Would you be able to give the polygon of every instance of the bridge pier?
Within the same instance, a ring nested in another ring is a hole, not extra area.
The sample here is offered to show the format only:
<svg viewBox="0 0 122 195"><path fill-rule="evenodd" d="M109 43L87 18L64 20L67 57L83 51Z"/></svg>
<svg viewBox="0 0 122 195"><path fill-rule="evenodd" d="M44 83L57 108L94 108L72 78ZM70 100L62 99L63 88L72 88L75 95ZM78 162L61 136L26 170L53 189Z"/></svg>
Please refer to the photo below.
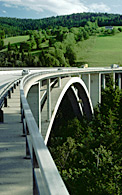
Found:
<svg viewBox="0 0 122 195"><path fill-rule="evenodd" d="M58 77L58 87L61 87L61 77Z"/></svg>
<svg viewBox="0 0 122 195"><path fill-rule="evenodd" d="M83 74L81 77L81 78L84 82L85 83L89 93L90 95L90 74Z"/></svg>
<svg viewBox="0 0 122 195"><path fill-rule="evenodd" d="M106 81L105 74L102 74L101 76L102 84L102 88L105 89L106 85Z"/></svg>
<svg viewBox="0 0 122 195"><path fill-rule="evenodd" d="M47 82L47 121L50 121L51 115L51 92L50 83L50 79L48 79Z"/></svg>
<svg viewBox="0 0 122 195"><path fill-rule="evenodd" d="M95 74L91 73L93 74L84 74L82 75L82 79L86 85L86 86L88 90L92 101L93 107L94 107L99 103L101 103L101 73L93 73Z"/></svg>
<svg viewBox="0 0 122 195"><path fill-rule="evenodd" d="M122 80L121 76L122 76L120 72L118 75L118 84L120 91L122 88Z"/></svg>

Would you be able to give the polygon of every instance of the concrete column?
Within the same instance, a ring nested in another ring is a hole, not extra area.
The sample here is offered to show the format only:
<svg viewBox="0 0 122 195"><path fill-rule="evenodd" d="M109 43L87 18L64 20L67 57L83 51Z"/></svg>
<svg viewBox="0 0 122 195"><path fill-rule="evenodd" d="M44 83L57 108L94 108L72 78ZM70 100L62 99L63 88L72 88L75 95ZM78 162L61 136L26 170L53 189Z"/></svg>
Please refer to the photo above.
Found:
<svg viewBox="0 0 122 195"><path fill-rule="evenodd" d="M115 89L115 84L116 80L115 77L115 73L113 71L113 86Z"/></svg>
<svg viewBox="0 0 122 195"><path fill-rule="evenodd" d="M61 85L61 77L58 77L58 86L60 89Z"/></svg>
<svg viewBox="0 0 122 195"><path fill-rule="evenodd" d="M40 130L40 123L41 125L40 120L40 83L37 83L33 85L30 89L27 95L27 100L29 105L34 117L39 128Z"/></svg>
<svg viewBox="0 0 122 195"><path fill-rule="evenodd" d="M39 108L39 131L41 134L41 104L40 99L41 99L40 95L41 97L40 92L40 81L38 84L38 94L39 102L38 100L39 106L38 104Z"/></svg>
<svg viewBox="0 0 122 195"><path fill-rule="evenodd" d="M40 80L40 87L42 87L42 80Z"/></svg>
<svg viewBox="0 0 122 195"><path fill-rule="evenodd" d="M83 80L88 90L88 91L90 95L90 74L83 74L82 76L82 80Z"/></svg>
<svg viewBox="0 0 122 195"><path fill-rule="evenodd" d="M101 103L101 73L93 73L95 74L91 74L91 81L90 85L91 83L90 88L90 95L92 102L94 108L98 103Z"/></svg>
<svg viewBox="0 0 122 195"><path fill-rule="evenodd" d="M106 84L105 75L103 73L102 78L102 86L104 90L106 86Z"/></svg>
<svg viewBox="0 0 122 195"><path fill-rule="evenodd" d="M118 84L120 91L121 89L121 74L119 72L118 77Z"/></svg>
<svg viewBox="0 0 122 195"><path fill-rule="evenodd" d="M48 79L47 82L47 120L50 121L51 115L51 94L50 83L50 79Z"/></svg>

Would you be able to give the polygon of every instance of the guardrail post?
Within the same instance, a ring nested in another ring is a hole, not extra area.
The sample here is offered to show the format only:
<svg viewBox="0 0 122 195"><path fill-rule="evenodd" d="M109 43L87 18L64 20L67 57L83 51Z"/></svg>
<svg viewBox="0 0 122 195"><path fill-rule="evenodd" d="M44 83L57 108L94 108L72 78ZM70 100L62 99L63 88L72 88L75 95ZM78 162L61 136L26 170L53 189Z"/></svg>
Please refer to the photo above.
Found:
<svg viewBox="0 0 122 195"><path fill-rule="evenodd" d="M11 88L12 93L14 93L14 87Z"/></svg>
<svg viewBox="0 0 122 195"><path fill-rule="evenodd" d="M39 194L38 191L36 178L35 173L35 169L38 168L39 168L35 154L34 149L32 151L32 161L33 175L33 195L38 195Z"/></svg>
<svg viewBox="0 0 122 195"><path fill-rule="evenodd" d="M4 122L3 110L0 109L0 122Z"/></svg>
<svg viewBox="0 0 122 195"><path fill-rule="evenodd" d="M14 89L16 89L16 84L14 82Z"/></svg>
<svg viewBox="0 0 122 195"><path fill-rule="evenodd" d="M25 119L24 110L22 108L21 119L21 120L23 124L23 135L27 134L25 132Z"/></svg>
<svg viewBox="0 0 122 195"><path fill-rule="evenodd" d="M7 97L4 97L4 107L7 107Z"/></svg>
<svg viewBox="0 0 122 195"><path fill-rule="evenodd" d="M8 94L8 98L11 98L11 91L9 89Z"/></svg>
<svg viewBox="0 0 122 195"><path fill-rule="evenodd" d="M50 83L50 79L47 79L47 120L50 121L51 115L51 94Z"/></svg>
<svg viewBox="0 0 122 195"><path fill-rule="evenodd" d="M26 122L25 126L25 130L26 138L26 159L30 159L31 154L30 153L31 151L29 149L29 145L27 135L28 137L29 133L28 127ZM30 149L31 149L31 148L30 147Z"/></svg>

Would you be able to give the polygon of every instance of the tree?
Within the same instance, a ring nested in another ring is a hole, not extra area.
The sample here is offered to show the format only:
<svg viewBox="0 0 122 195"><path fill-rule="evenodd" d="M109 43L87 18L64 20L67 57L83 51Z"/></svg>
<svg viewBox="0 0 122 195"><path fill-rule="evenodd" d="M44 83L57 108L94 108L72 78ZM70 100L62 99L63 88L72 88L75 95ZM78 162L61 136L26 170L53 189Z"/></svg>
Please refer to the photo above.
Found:
<svg viewBox="0 0 122 195"><path fill-rule="evenodd" d="M74 49L73 45L67 45L66 50L65 57L68 59L70 66L73 66L73 63L74 65L77 58L76 52L75 51L75 47Z"/></svg>
<svg viewBox="0 0 122 195"><path fill-rule="evenodd" d="M5 34L4 30L0 30L0 39L4 39L5 38Z"/></svg>
<svg viewBox="0 0 122 195"><path fill-rule="evenodd" d="M61 66L66 67L67 65L65 57L63 51L60 49L56 48L55 51L55 58L58 59L60 65L58 66Z"/></svg>
<svg viewBox="0 0 122 195"><path fill-rule="evenodd" d="M21 42L20 45L20 50L21 52L24 51L28 51L26 52L31 51L31 42L29 41L25 42Z"/></svg>
<svg viewBox="0 0 122 195"><path fill-rule="evenodd" d="M0 50L3 49L4 43L3 39L0 39Z"/></svg>

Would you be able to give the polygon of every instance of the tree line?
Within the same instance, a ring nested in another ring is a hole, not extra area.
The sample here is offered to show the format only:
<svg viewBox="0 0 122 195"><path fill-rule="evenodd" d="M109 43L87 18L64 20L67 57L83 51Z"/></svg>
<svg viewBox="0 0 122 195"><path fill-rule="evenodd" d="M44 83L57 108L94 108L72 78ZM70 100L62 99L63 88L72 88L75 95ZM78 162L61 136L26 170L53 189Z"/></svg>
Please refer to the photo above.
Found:
<svg viewBox="0 0 122 195"><path fill-rule="evenodd" d="M79 13L77 14L67 15L54 17L39 19L24 19L14 18L0 17L0 29L5 31L6 35L9 36L14 36L26 34L27 29L28 30L32 30L49 29L56 28L59 26L68 27L66 28L79 27L84 27L88 21L93 22L95 22L97 19L98 25L99 26L117 26L121 26L122 24L122 15L117 14L99 13Z"/></svg>

